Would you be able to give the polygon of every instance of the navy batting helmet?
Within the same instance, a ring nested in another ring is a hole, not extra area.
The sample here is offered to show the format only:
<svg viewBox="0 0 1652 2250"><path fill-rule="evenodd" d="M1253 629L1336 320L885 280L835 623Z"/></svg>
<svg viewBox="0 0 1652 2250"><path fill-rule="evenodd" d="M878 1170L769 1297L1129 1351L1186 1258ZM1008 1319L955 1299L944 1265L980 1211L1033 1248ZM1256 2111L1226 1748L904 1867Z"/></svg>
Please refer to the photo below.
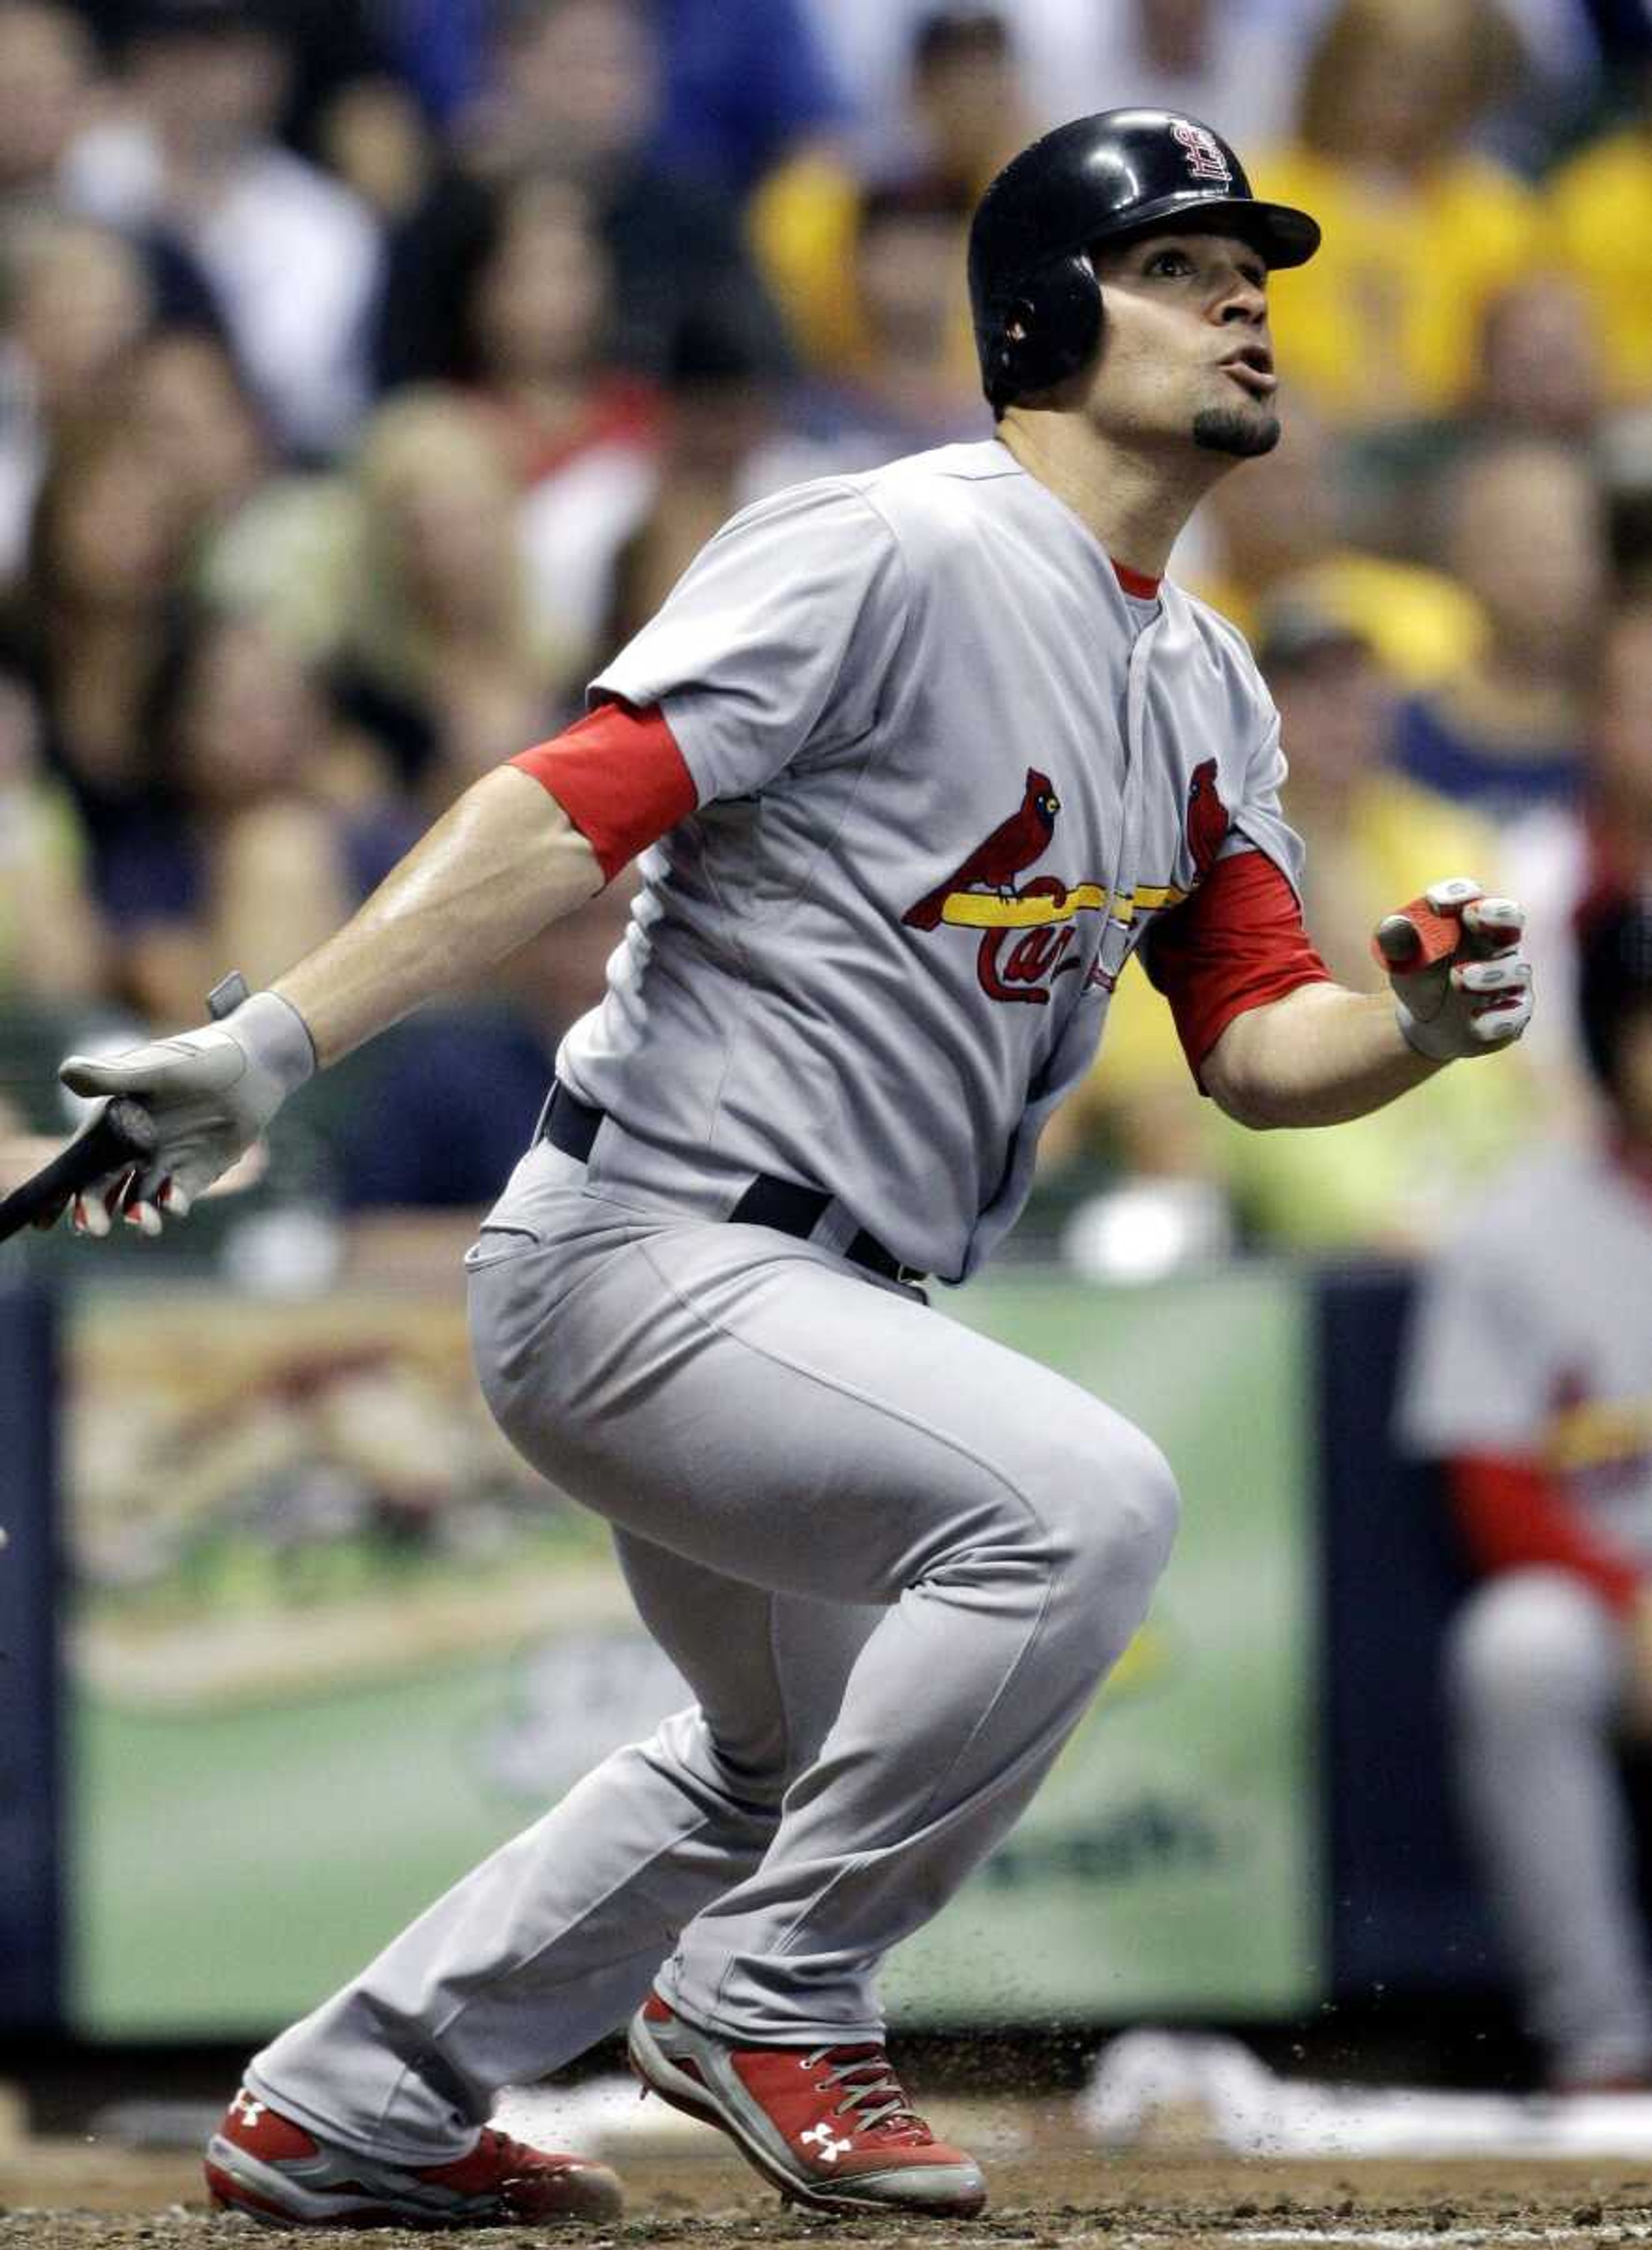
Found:
<svg viewBox="0 0 1652 2250"><path fill-rule="evenodd" d="M1320 245L1319 225L1304 211L1255 199L1235 153L1208 126L1184 114L1154 108L1125 108L1081 118L1047 134L1012 160L988 187L972 218L969 247L969 282L983 387L996 413L1023 395L1047 388L1084 367L1101 339L1102 300L1089 252L1098 242L1179 225L1220 230L1249 242L1273 268L1303 264Z"/></svg>
<svg viewBox="0 0 1652 2250"><path fill-rule="evenodd" d="M1585 1048L1597 1078L1609 1094L1615 1089L1618 1050L1623 1026L1632 1013L1652 1008L1652 887L1635 892L1613 894L1585 902L1577 917L1579 1019Z"/></svg>

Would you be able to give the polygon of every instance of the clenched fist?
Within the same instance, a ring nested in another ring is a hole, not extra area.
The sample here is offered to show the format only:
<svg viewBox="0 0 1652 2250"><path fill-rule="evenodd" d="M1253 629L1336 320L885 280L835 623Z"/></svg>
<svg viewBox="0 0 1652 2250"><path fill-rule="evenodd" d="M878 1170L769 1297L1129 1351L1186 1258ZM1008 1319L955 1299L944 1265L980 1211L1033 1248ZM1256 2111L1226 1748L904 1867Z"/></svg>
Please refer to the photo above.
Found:
<svg viewBox="0 0 1652 2250"><path fill-rule="evenodd" d="M1533 1004L1531 969L1519 949L1524 919L1523 908L1507 898L1488 898L1471 878L1452 878L1434 884L1420 898L1379 924L1372 950L1389 977L1401 1032L1414 1051L1437 1062L1474 1058L1508 1046L1520 1038L1531 1018Z"/></svg>

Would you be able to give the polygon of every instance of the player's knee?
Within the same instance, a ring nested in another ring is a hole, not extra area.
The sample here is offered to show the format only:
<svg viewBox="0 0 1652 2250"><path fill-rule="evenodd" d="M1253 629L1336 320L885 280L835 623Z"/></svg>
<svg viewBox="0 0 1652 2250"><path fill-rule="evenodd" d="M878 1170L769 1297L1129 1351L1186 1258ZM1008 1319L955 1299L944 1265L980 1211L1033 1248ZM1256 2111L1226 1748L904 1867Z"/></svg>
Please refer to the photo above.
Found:
<svg viewBox="0 0 1652 2250"><path fill-rule="evenodd" d="M1180 1518L1180 1495L1173 1473L1160 1449L1143 1433L1125 1424L1110 1427L1104 1460L1091 1459L1064 1485L1054 1529L1060 1570L1085 1595L1095 1597L1109 1609L1133 1595L1143 1607L1167 1563Z"/></svg>
<svg viewBox="0 0 1652 2250"><path fill-rule="evenodd" d="M1574 1575L1558 1569L1531 1569L1498 1574L1471 1594L1452 1623L1447 1641L1446 1679L1453 1706L1464 1715L1489 1716L1506 1725L1527 1717L1540 1722L1564 1713L1596 1708L1611 1691L1616 1628L1600 1598Z"/></svg>

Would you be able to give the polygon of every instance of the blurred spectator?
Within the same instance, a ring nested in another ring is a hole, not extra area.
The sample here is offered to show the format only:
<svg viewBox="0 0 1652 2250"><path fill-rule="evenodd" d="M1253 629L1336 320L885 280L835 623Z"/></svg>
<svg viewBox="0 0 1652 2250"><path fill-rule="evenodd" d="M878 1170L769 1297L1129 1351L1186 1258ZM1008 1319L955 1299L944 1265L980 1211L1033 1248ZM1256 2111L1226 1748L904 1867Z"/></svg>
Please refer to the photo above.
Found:
<svg viewBox="0 0 1652 2250"><path fill-rule="evenodd" d="M894 186L870 190L860 202L847 298L853 306L856 345L852 365L840 376L803 380L784 399L786 437L778 440L771 466L777 482L867 469L911 451L987 436L992 427L974 363L961 368L956 344L966 214L949 191Z"/></svg>
<svg viewBox="0 0 1652 2250"><path fill-rule="evenodd" d="M1639 115L1583 148L1550 180L1549 195L1557 251L1587 293L1604 347L1607 383L1614 401L1627 404L1652 400L1652 61L1638 71Z"/></svg>
<svg viewBox="0 0 1652 2250"><path fill-rule="evenodd" d="M1530 1054L1555 1092L1575 1113L1587 1113L1587 1071L1577 1025L1575 916L1580 901L1590 896L1627 895L1652 883L1652 601L1643 597L1605 612L1588 688L1588 710L1578 801L1543 805L1503 831L1503 882L1528 909L1527 945L1545 997Z"/></svg>
<svg viewBox="0 0 1652 2250"><path fill-rule="evenodd" d="M28 211L55 208L60 191L60 168L66 150L89 118L95 57L83 27L68 10L46 0L0 0L0 229Z"/></svg>
<svg viewBox="0 0 1652 2250"><path fill-rule="evenodd" d="M567 629L557 586L536 583L522 551L516 489L496 439L473 407L457 394L407 391L380 410L365 429L355 468L356 535L335 560L340 639L331 668L335 691L351 721L385 745L404 782L418 791L427 816L441 809L479 773L549 732L584 678L584 652Z"/></svg>
<svg viewBox="0 0 1652 2250"><path fill-rule="evenodd" d="M120 237L83 221L41 215L11 224L0 244L0 584L14 577L23 561L35 496L55 438L98 403L99 389L117 359L144 330L153 306L142 263Z"/></svg>
<svg viewBox="0 0 1652 2250"><path fill-rule="evenodd" d="M1580 990L1584 1034L1606 1098L1607 1128L1591 1144L1551 1150L1518 1166L1468 1209L1431 1269L1414 1319L1400 1412L1408 1447L1444 1464L1460 1530L1481 1582L1455 1618L1446 1653L1448 1699L1460 1797L1534 2034L1544 2047L1550 2085L1573 2092L1652 2084L1652 1966L1635 1895L1634 1853L1614 1743L1652 1733L1652 901L1643 894L1595 912L1583 926Z"/></svg>
<svg viewBox="0 0 1652 2250"><path fill-rule="evenodd" d="M974 365L963 262L968 215L989 179L1031 133L1006 17L996 8L932 10L914 28L909 63L909 141L903 164L889 176L938 212L951 209L959 215L956 241L944 253L953 302L951 348L960 381ZM775 170L752 199L751 234L803 356L819 368L852 374L864 357L861 307L842 280L855 266L861 205L870 191L847 157L820 145Z"/></svg>
<svg viewBox="0 0 1652 2250"><path fill-rule="evenodd" d="M63 781L84 824L92 850L93 887L103 913L120 923L144 904L123 892L126 852L169 817L144 728L147 704L175 622L183 534L176 498L161 465L126 431L99 420L60 442L40 488L31 521L28 573L0 628L0 654L28 680L40 701L47 766Z"/></svg>
<svg viewBox="0 0 1652 2250"><path fill-rule="evenodd" d="M1267 600L1292 591L1335 616L1368 641L1388 673L1402 686L1421 686L1451 677L1466 665L1483 631L1472 597L1440 570L1371 552L1351 542L1345 529L1347 471L1344 450L1300 398L1287 401L1281 444L1265 460L1246 465L1216 487L1194 521L1186 575L1200 594L1250 634Z"/></svg>
<svg viewBox="0 0 1652 2250"><path fill-rule="evenodd" d="M453 274L453 320L442 374L467 388L493 430L529 502L522 521L538 582L556 590L558 620L574 638L592 643L606 607L614 552L633 527L653 487L666 401L658 383L614 366L608 353L614 326L613 278L607 250L595 227L590 197L576 183L532 174L488 189L465 269Z"/></svg>
<svg viewBox="0 0 1652 2250"><path fill-rule="evenodd" d="M176 634L153 685L145 711L145 735L169 818L142 825L113 846L123 906L121 942L131 996L156 1023L184 1020L232 962L256 983L266 982L337 927L369 887L385 852L370 832L356 846L348 819L327 802L325 783L331 720L315 685L282 642L255 621L204 613ZM404 821L397 825L393 849L411 840Z"/></svg>
<svg viewBox="0 0 1652 2250"><path fill-rule="evenodd" d="M1469 417L1493 429L1582 444L1591 438L1606 403L1601 342L1592 307L1574 280L1560 272L1539 270L1512 284L1488 301L1482 321L1475 387L1469 403Z"/></svg>
<svg viewBox="0 0 1652 2250"><path fill-rule="evenodd" d="M664 63L663 96L653 148L653 160L667 172L714 181L736 197L743 197L760 176L798 145L827 133L844 121L846 109L803 0L660 0L659 18Z"/></svg>
<svg viewBox="0 0 1652 2250"><path fill-rule="evenodd" d="M1393 758L1414 779L1500 819L1544 801L1566 800L1576 792L1582 744L1584 696L1607 581L1605 530L1600 495L1586 463L1572 448L1526 438L1488 442L1458 465L1442 488L1442 542L1448 568L1481 605L1487 630L1482 645L1458 675L1407 701L1398 715Z"/></svg>
<svg viewBox="0 0 1652 2250"><path fill-rule="evenodd" d="M51 1003L92 997L99 990L103 967L101 928L85 887L86 845L72 803L43 765L40 715L28 685L15 674L0 671L0 1000Z"/></svg>
<svg viewBox="0 0 1652 2250"><path fill-rule="evenodd" d="M1586 889L1594 894L1623 894L1652 888L1652 600L1643 598L1616 611L1608 622L1600 642L1596 666L1584 810L1590 849Z"/></svg>
<svg viewBox="0 0 1652 2250"><path fill-rule="evenodd" d="M200 271L281 443L301 453L325 453L347 436L365 401L369 317L379 280L378 230L365 204L342 186L274 140L292 59L280 13L266 0L142 0L125 67L121 109L82 135L66 161L69 191L79 204L114 225L149 232Z"/></svg>
<svg viewBox="0 0 1652 2250"><path fill-rule="evenodd" d="M698 551L730 515L771 485L764 474L764 445L773 424L772 393L750 362L712 322L685 329L673 379L666 443L646 511L614 558L610 608L601 640L605 651L621 646L652 617Z"/></svg>
<svg viewBox="0 0 1652 2250"><path fill-rule="evenodd" d="M1282 278L1273 291L1273 323L1282 366L1331 419L1350 425L1377 424L1454 409L1472 381L1474 342L1487 299L1529 269L1541 245L1539 211L1534 196L1512 176L1468 148L1474 122L1518 79L1519 45L1492 0L1343 0L1318 34L1303 78L1295 141L1248 166L1256 193L1310 209L1323 224L1325 246L1309 267Z"/></svg>
<svg viewBox="0 0 1652 2250"><path fill-rule="evenodd" d="M1539 1118L1530 1073L1512 1089L1505 1074L1443 1071L1401 1103L1333 1128L1292 1135L1251 1133L1193 1096L1168 1012L1139 970L1120 980L1097 1067L1056 1123L1048 1154L1059 1161L1101 1146L1130 1173L1216 1181L1248 1235L1270 1244L1307 1247L1415 1247L1428 1241L1466 1185L1528 1139ZM1368 946L1376 922L1446 872L1472 872L1490 889L1496 885L1497 839L1461 810L1392 772L1382 763L1392 693L1368 644L1334 615L1298 596L1269 604L1259 619L1258 659L1278 707L1290 768L1283 808L1307 845L1302 895L1305 921L1333 977L1358 990L1378 984Z"/></svg>
<svg viewBox="0 0 1652 2250"><path fill-rule="evenodd" d="M434 177L438 159L436 143L410 93L398 83L383 76L360 79L337 90L317 124L317 155L386 225L398 224L413 212Z"/></svg>
<svg viewBox="0 0 1652 2250"><path fill-rule="evenodd" d="M710 183L737 197L794 143L839 126L846 112L809 11L797 0L658 0L653 14L660 60L647 159L660 169ZM509 12L488 0L396 0L380 17L403 74L416 86L429 115L461 129L470 111L479 138L491 128L490 82L496 18Z"/></svg>
<svg viewBox="0 0 1652 2250"><path fill-rule="evenodd" d="M198 548L250 501L271 472L267 436L259 414L227 350L217 338L191 329L161 329L142 340L118 370L108 400L111 412L162 469L186 539Z"/></svg>
<svg viewBox="0 0 1652 2250"><path fill-rule="evenodd" d="M1053 123L1089 110L1123 105L1154 106L1187 112L1213 126L1231 143L1248 154L1281 138L1288 128L1299 65L1293 26L1242 0L1117 0L1112 6L1069 9L1049 5L1016 11L1016 31L1024 52L1028 88L1040 118Z"/></svg>
<svg viewBox="0 0 1652 2250"><path fill-rule="evenodd" d="M1591 307L1575 280L1559 270L1538 268L1496 293L1486 303L1476 339L1474 385L1458 412L1368 431L1348 447L1351 515L1369 542L1387 552L1409 553L1432 510L1431 495L1458 459L1490 441L1521 435L1579 447L1593 445L1602 432L1606 398L1600 341Z"/></svg>
<svg viewBox="0 0 1652 2250"><path fill-rule="evenodd" d="M318 121L339 91L395 70L398 52L389 32L407 0L271 0L271 15L277 15L289 53L280 122L281 135L306 152L317 146ZM150 21L149 0L69 0L76 13L92 26L104 52L117 61ZM457 6L460 0L444 0L444 5Z"/></svg>
<svg viewBox="0 0 1652 2250"><path fill-rule="evenodd" d="M778 318L745 249L736 204L714 185L664 171L649 154L660 99L662 61L652 16L639 0L517 0L503 17L496 81L459 139L457 155L394 241L378 341L379 375L386 384L432 378L446 368L458 293L478 264L477 240L489 238L496 212L487 183L541 171L579 183L591 197L614 273L612 355L619 363L658 378L668 366L681 323L715 307L719 318L750 335L751 349L778 371L786 355Z"/></svg>

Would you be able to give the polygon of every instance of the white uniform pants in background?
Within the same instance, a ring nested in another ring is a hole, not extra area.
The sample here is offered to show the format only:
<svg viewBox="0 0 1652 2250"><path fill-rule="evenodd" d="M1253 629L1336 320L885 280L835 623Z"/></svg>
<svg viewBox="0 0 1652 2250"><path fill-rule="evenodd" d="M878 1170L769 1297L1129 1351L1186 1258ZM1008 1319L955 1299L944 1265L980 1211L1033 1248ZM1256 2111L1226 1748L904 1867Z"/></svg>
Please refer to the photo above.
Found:
<svg viewBox="0 0 1652 2250"><path fill-rule="evenodd" d="M1173 1538L1177 1493L1164 1458L1139 1432L1083 1391L825 1251L769 1230L642 1211L584 1191L583 1167L541 1147L508 1193L471 1260L473 1342L486 1397L509 1438L549 1479L609 1520L642 1615L700 1699L643 1744L619 1751L426 1912L350 1985L257 2057L248 2082L280 2108L343 2142L423 2162L466 2146L501 2085L543 2076L619 2026L654 1981L689 2020L745 2042L842 2043L882 2036L874 1977L882 1954L932 1915L1015 1820L1144 1614Z"/></svg>
<svg viewBox="0 0 1652 2250"><path fill-rule="evenodd" d="M1460 1787L1473 1839L1522 1988L1529 2028L1546 2048L1553 2079L1581 2081L1645 2073L1652 2065L1652 2004L1627 1812L1612 1748L1627 1677L1621 1627L1603 1604L1574 1576L1555 1568L1501 1573L1482 1584L1455 1618L1447 1650L1447 1677Z"/></svg>

